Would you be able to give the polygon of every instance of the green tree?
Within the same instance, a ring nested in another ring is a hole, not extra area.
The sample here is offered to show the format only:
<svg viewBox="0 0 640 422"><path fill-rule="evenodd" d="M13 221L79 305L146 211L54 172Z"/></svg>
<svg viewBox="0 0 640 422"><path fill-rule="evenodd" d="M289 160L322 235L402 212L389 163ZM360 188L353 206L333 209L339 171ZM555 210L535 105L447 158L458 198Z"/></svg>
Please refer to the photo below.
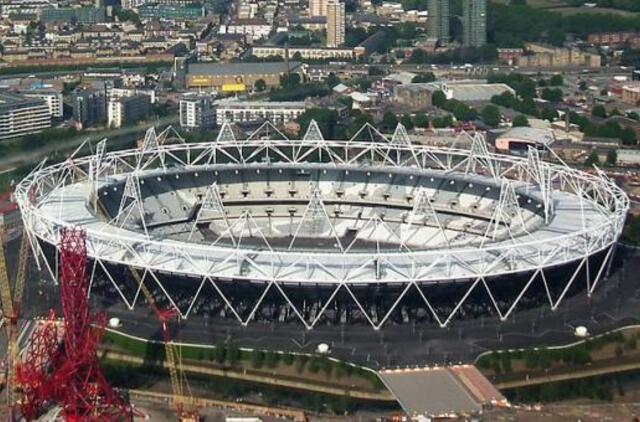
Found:
<svg viewBox="0 0 640 422"><path fill-rule="evenodd" d="M525 127L529 126L529 122L526 116L521 114L514 117L512 124L513 127Z"/></svg>
<svg viewBox="0 0 640 422"><path fill-rule="evenodd" d="M426 128L429 124L429 121L426 115L422 113L418 114L416 114L413 119L414 127L422 128Z"/></svg>
<svg viewBox="0 0 640 422"><path fill-rule="evenodd" d="M284 88L293 88L298 87L301 83L301 78L299 74L294 72L292 73L284 74L280 76L280 85Z"/></svg>
<svg viewBox="0 0 640 422"><path fill-rule="evenodd" d="M496 127L500 124L501 114L497 106L491 105L487 105L482 109L481 114L481 118L485 124L492 127Z"/></svg>
<svg viewBox="0 0 640 422"><path fill-rule="evenodd" d="M607 117L607 113L605 107L602 105L595 105L597 106L593 107L592 112L591 111L592 116L601 118L605 118Z"/></svg>
<svg viewBox="0 0 640 422"><path fill-rule="evenodd" d="M563 76L559 74L555 74L557 75L552 76L549 81L549 85L554 86L562 86L564 83Z"/></svg>
<svg viewBox="0 0 640 422"><path fill-rule="evenodd" d="M258 92L262 92L266 90L266 82L262 79L257 79L254 85L255 90Z"/></svg>
<svg viewBox="0 0 640 422"><path fill-rule="evenodd" d="M265 360L267 367L271 368L275 368L279 362L280 358L279 354L276 353L272 351L268 351L266 354Z"/></svg>
<svg viewBox="0 0 640 422"><path fill-rule="evenodd" d="M394 113L390 111L388 111L384 113L381 123L382 127L386 128L387 129L394 129L397 125L398 121Z"/></svg>
<svg viewBox="0 0 640 422"><path fill-rule="evenodd" d="M597 152L594 150L592 150L589 155L585 161L585 166L589 167L593 167L595 165L599 165L599 158Z"/></svg>
<svg viewBox="0 0 640 422"><path fill-rule="evenodd" d="M326 84L331 88L332 88L341 83L341 81L332 71L328 76L326 80Z"/></svg>
<svg viewBox="0 0 640 422"><path fill-rule="evenodd" d="M401 117L400 122L407 130L411 130L414 128L414 124L412 119L410 115L406 114L405 114Z"/></svg>
<svg viewBox="0 0 640 422"><path fill-rule="evenodd" d="M301 133L305 133L312 120L315 120L319 127L323 135L327 138L335 138L337 134L336 133L338 117L337 111L335 110L323 108L310 108L300 115L297 120L300 125Z"/></svg>
<svg viewBox="0 0 640 422"><path fill-rule="evenodd" d="M445 104L447 100L446 96L443 91L439 90L438 90L434 92L433 92L431 100L432 105L435 107L441 107Z"/></svg>
<svg viewBox="0 0 640 422"><path fill-rule="evenodd" d="M610 149L607 151L606 160L606 165L611 166L615 166L617 162L617 153L615 149Z"/></svg>
<svg viewBox="0 0 640 422"><path fill-rule="evenodd" d="M436 79L435 75L431 72L427 72L425 73L421 73L413 77L411 82L414 83L426 83L435 81Z"/></svg>
<svg viewBox="0 0 640 422"><path fill-rule="evenodd" d="M561 89L557 88L552 89L548 88L545 88L542 92L541 98L545 100L556 103L562 101L563 99L563 93Z"/></svg>
<svg viewBox="0 0 640 422"><path fill-rule="evenodd" d="M260 368L264 365L265 361L265 355L264 351L260 350L253 350L251 356L252 362L252 366L255 368Z"/></svg>
<svg viewBox="0 0 640 422"><path fill-rule="evenodd" d="M635 131L631 128L625 128L620 131L620 138L623 144L626 145L632 145L636 144L636 135Z"/></svg>

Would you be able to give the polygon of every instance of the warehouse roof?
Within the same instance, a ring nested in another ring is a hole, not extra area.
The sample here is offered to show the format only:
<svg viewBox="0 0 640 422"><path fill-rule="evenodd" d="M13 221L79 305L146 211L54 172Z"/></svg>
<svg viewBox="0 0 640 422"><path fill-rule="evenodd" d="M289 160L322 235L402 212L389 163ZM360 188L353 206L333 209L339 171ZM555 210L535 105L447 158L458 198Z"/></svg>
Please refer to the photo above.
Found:
<svg viewBox="0 0 640 422"><path fill-rule="evenodd" d="M421 83L404 83L396 89L403 90L408 90L418 92L426 90L432 92L440 90L443 91L448 99L455 99L461 101L489 101L495 95L499 95L505 92L509 92L515 94L514 90L506 84L498 83L490 83L474 81L437 81L439 82Z"/></svg>
<svg viewBox="0 0 640 422"><path fill-rule="evenodd" d="M189 65L188 74L219 76L232 75L244 75L280 74L287 71L287 66L285 62L262 62L258 63L197 63ZM301 62L289 62L289 71L293 71L300 67Z"/></svg>
<svg viewBox="0 0 640 422"><path fill-rule="evenodd" d="M552 130L528 127L514 127L498 137L498 139L503 138L516 139L521 141L545 145L550 145L556 140Z"/></svg>

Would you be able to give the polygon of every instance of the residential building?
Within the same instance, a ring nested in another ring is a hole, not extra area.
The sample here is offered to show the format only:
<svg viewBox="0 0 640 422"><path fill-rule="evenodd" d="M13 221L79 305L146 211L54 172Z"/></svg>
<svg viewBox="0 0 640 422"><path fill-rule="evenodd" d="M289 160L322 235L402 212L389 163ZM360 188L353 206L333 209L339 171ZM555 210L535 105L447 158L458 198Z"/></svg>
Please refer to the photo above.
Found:
<svg viewBox="0 0 640 422"><path fill-rule="evenodd" d="M435 38L445 43L450 40L450 26L449 22L450 18L450 0L428 0L427 6L429 14L428 22L427 26L428 34L431 38Z"/></svg>
<svg viewBox="0 0 640 422"><path fill-rule="evenodd" d="M294 47L266 46L254 46L252 49L252 55L261 58L271 57L276 56L285 57L287 52L290 58L298 55L303 59L329 59L329 58L350 60L364 54L364 49L359 47L353 48L335 48L313 47Z"/></svg>
<svg viewBox="0 0 640 422"><path fill-rule="evenodd" d="M72 99L73 117L77 125L82 128L90 127L99 124L103 124L106 120L107 115L106 110L106 95L105 90L90 88L78 88L73 92Z"/></svg>
<svg viewBox="0 0 640 422"><path fill-rule="evenodd" d="M463 15L462 19L463 25L463 45L466 47L480 47L486 44L487 32L487 0L463 0Z"/></svg>
<svg viewBox="0 0 640 422"><path fill-rule="evenodd" d="M219 101L216 105L216 120L218 125L222 125L225 122L234 122L239 123L256 122L268 120L275 124L281 125L296 119L305 112L306 108L305 102L268 102L246 101Z"/></svg>
<svg viewBox="0 0 640 422"><path fill-rule="evenodd" d="M276 87L280 85L280 77L291 72L302 73L301 62L287 62L243 63L195 63L188 66L186 78L186 88L221 90L225 92L244 91L254 86L257 80L263 80L267 87Z"/></svg>
<svg viewBox="0 0 640 422"><path fill-rule="evenodd" d="M308 13L309 11L309 16L314 17L323 16L327 16L327 7L329 0L309 0L309 6Z"/></svg>
<svg viewBox="0 0 640 422"><path fill-rule="evenodd" d="M201 93L186 93L180 100L179 106L180 114L180 126L185 129L194 130L210 129L216 125L216 109L212 95Z"/></svg>
<svg viewBox="0 0 640 422"><path fill-rule="evenodd" d="M263 19L253 18L255 19L237 19L225 26L220 26L220 34L242 34L246 36L251 40L258 40L262 38L268 38L273 28L272 25Z"/></svg>
<svg viewBox="0 0 640 422"><path fill-rule="evenodd" d="M199 5L183 5L161 4L153 4L147 3L138 7L138 13L141 20L160 19L174 21L188 21L200 19L204 16L205 11L203 6Z"/></svg>
<svg viewBox="0 0 640 422"><path fill-rule="evenodd" d="M56 8L51 7L41 10L41 19L43 23L66 23L77 22L78 24L87 25L105 22L106 20L106 12L104 7L90 7L70 8L72 7Z"/></svg>
<svg viewBox="0 0 640 422"><path fill-rule="evenodd" d="M44 100L49 108L49 112L53 120L54 119L61 119L63 116L63 96L61 91L57 90L50 84L35 84L27 89L20 89L19 93L24 96L30 98L38 98Z"/></svg>
<svg viewBox="0 0 640 422"><path fill-rule="evenodd" d="M114 99L109 101L107 107L107 118L108 126L114 128L118 128L128 124L134 123L147 117L150 109L150 100L149 96L142 94L136 94L136 95Z"/></svg>
<svg viewBox="0 0 640 422"><path fill-rule="evenodd" d="M525 50L531 54L522 56L516 58L515 64L522 67L578 67L597 68L601 67L601 56L596 53L587 52L574 48L566 48L556 47L533 43L526 43Z"/></svg>
<svg viewBox="0 0 640 422"><path fill-rule="evenodd" d="M622 87L621 97L621 101L627 104L635 106L640 103L640 84L636 83L634 84L626 85Z"/></svg>
<svg viewBox="0 0 640 422"><path fill-rule="evenodd" d="M345 9L345 3L339 0L330 0L327 6L327 36L326 34L327 47L334 48L340 47L345 41L345 20L346 16Z"/></svg>
<svg viewBox="0 0 640 422"><path fill-rule="evenodd" d="M51 117L49 109L46 102L39 98L30 98L16 94L12 94L0 93L0 139L7 139L26 135L38 132L51 127Z"/></svg>

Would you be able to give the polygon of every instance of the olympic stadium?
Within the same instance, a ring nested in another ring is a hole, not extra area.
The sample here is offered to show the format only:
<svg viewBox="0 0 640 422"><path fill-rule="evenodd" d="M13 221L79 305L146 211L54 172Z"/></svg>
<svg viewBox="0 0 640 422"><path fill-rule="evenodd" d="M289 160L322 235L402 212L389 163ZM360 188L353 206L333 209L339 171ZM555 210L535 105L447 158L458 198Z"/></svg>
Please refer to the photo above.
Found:
<svg viewBox="0 0 640 422"><path fill-rule="evenodd" d="M466 147L439 147L412 143L401 124L387 137L368 124L348 141L326 140L314 121L301 139L289 139L269 123L243 138L226 123L215 139L200 143L185 143L171 127L161 132L149 129L140 148L109 152L106 141L99 142L90 156L73 156L58 165L42 164L18 184L15 193L38 265L54 276L60 227L80 227L86 231L88 255L91 261L91 293L106 305L117 302L131 310L147 306L140 291L141 281L161 306L175 309L185 320L196 315L233 321L243 327L261 321L312 328L361 324L378 330L391 324L421 324L438 328L489 315L505 321L521 310L547 306L555 311L572 295L592 295L606 275L630 204L624 192L601 172L592 174L567 167L561 160L543 161L537 149L530 148L525 158L490 153L482 135L459 134Z"/></svg>

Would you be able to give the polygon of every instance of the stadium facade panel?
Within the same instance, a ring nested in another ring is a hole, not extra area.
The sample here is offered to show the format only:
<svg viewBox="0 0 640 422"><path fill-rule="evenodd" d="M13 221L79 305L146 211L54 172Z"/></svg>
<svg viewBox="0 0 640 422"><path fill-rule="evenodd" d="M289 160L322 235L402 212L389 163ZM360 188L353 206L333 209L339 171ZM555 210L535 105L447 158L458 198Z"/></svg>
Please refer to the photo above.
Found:
<svg viewBox="0 0 640 422"><path fill-rule="evenodd" d="M482 135L459 134L458 143L467 147L438 147L413 144L401 124L389 139L367 124L348 141L325 140L314 121L302 139L290 140L268 122L246 139L237 139L231 126L224 125L214 142L186 143L170 128L158 134L150 128L140 149L106 152L106 142L99 143L93 156L73 157L55 166L40 165L17 186L16 194L38 263L53 273L59 228L74 225L86 229L89 255L92 260L93 292L117 297L132 309L139 300L140 281L152 290L158 301L174 308L185 318L196 312L236 318L242 325L257 320L298 321L308 328L324 323L366 322L376 329L388 322L428 321L444 327L456 319L494 313L505 320L517 309L548 303L554 311L567 296L581 290L591 295L607 271L628 210L628 198L616 184L599 171L592 175L562 164L543 161L538 150L530 149L524 158L489 153Z"/></svg>

